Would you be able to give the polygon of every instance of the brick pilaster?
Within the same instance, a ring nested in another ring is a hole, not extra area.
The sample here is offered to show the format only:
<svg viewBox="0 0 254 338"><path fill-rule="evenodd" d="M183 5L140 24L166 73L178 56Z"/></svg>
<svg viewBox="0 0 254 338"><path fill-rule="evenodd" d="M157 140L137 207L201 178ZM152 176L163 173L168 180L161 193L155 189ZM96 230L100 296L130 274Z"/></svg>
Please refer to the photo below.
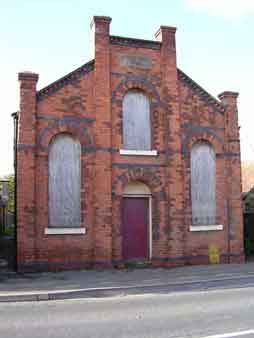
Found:
<svg viewBox="0 0 254 338"><path fill-rule="evenodd" d="M174 257L183 256L183 236L184 232L183 225L183 180L181 146L180 123L179 100L176 55L176 46L175 37L176 27L161 26L155 36L157 40L161 41L161 66L162 88L162 97L165 111L166 123L164 134L165 136L165 147L167 150L167 177L168 187L169 209L169 239L168 243L169 247L169 256Z"/></svg>
<svg viewBox="0 0 254 338"><path fill-rule="evenodd" d="M110 46L109 35L111 18L102 16L94 16L91 26L93 30L94 38L95 65L94 72L94 100L95 116L96 120L94 129L95 133L95 142L97 146L107 147L111 147L111 102L110 69ZM96 152L96 172L94 190L95 221L94 238L94 255L95 262L101 262L107 265L111 264L112 256L112 198L111 165L111 156L110 152Z"/></svg>
<svg viewBox="0 0 254 338"><path fill-rule="evenodd" d="M18 266L24 262L28 263L33 261L35 257L35 182L35 160L36 126L36 84L38 80L38 75L30 72L19 73L18 77L20 84L20 107L18 123L17 156L17 254Z"/></svg>
<svg viewBox="0 0 254 338"><path fill-rule="evenodd" d="M238 114L237 101L238 93L227 91L220 94L219 97L225 108L225 160L226 168L227 190L227 200L228 222L228 252L231 256L230 257L229 262L242 261L245 255L239 256L239 255L243 250L243 222L242 199L241 169L240 146L240 142L238 120Z"/></svg>

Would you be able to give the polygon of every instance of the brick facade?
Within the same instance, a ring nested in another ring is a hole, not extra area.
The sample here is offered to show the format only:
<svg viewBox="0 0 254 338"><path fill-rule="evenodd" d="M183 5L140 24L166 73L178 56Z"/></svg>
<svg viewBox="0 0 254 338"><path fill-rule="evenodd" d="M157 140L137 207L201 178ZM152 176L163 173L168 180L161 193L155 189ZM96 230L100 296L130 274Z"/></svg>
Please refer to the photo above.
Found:
<svg viewBox="0 0 254 338"><path fill-rule="evenodd" d="M124 262L122 255L122 235L121 208L124 188L130 181L142 181L150 188L152 196L152 262L156 266L208 263L208 246L215 243L219 250L221 262L242 262L244 258L241 189L240 148L237 115L237 94L233 92L223 92L217 101L177 67L176 58L175 28L162 26L155 36L157 41L151 41L127 38L110 35L110 17L94 17L91 27L94 35L94 59L43 89L36 92L37 74L25 72L19 74L20 88L20 105L17 148L17 251L19 270L74 268L97 266L122 266ZM62 132L69 132L81 142L81 228L87 229L85 234L46 235L45 230L48 226L48 149L52 137ZM216 224L223 224L223 230L213 231L191 231L190 150L196 140L206 140L213 146L216 156ZM152 148L158 151L158 156L123 156L119 151L122 147L122 103L124 94L131 88L143 90L150 99L151 112Z"/></svg>

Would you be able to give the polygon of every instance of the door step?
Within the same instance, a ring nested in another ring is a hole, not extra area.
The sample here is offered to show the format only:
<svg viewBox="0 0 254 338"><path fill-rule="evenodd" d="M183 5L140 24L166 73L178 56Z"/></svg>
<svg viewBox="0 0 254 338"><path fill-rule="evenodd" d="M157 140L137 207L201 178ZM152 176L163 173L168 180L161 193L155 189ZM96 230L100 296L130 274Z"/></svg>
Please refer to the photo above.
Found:
<svg viewBox="0 0 254 338"><path fill-rule="evenodd" d="M139 268L141 269L146 268L150 268L152 265L151 261L145 260L137 261L139 260L133 260L129 261L126 261L125 263L125 267L128 268Z"/></svg>

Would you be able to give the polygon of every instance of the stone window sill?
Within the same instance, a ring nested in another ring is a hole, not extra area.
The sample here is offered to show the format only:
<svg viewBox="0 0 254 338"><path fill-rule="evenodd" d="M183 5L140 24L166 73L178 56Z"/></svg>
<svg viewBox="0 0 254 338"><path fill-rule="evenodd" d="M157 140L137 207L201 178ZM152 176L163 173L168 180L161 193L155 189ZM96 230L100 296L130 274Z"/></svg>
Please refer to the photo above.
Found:
<svg viewBox="0 0 254 338"><path fill-rule="evenodd" d="M220 225L194 225L190 226L190 229L188 229L192 232L209 231L219 231L223 230L223 225L219 224Z"/></svg>
<svg viewBox="0 0 254 338"><path fill-rule="evenodd" d="M157 150L134 150L120 149L120 155L124 155L139 156L157 156L158 154Z"/></svg>
<svg viewBox="0 0 254 338"><path fill-rule="evenodd" d="M45 235L82 235L86 234L86 229L84 228L45 228Z"/></svg>

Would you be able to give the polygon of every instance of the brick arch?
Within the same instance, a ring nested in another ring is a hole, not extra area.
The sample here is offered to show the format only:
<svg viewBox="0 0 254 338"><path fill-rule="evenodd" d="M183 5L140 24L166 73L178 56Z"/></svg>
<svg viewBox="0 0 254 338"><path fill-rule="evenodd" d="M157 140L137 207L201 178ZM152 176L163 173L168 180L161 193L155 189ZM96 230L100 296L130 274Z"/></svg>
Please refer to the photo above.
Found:
<svg viewBox="0 0 254 338"><path fill-rule="evenodd" d="M141 90L149 96L151 104L151 107L154 108L160 105L160 96L155 86L150 82L145 79L146 78L135 76L133 76L121 81L120 81L113 92L112 97L112 101L116 100L120 100L122 101L124 96L127 92L128 91L132 89L137 89Z"/></svg>
<svg viewBox="0 0 254 338"><path fill-rule="evenodd" d="M80 138L75 137L77 136L72 133L68 131L61 131L61 132L54 134L49 141L48 146L48 148L50 148L54 142L56 138L60 135L65 135L70 137L74 140L80 142L79 139Z"/></svg>
<svg viewBox="0 0 254 338"><path fill-rule="evenodd" d="M44 150L48 150L48 147L51 140L54 136L60 133L68 133L72 135L77 138L80 142L82 148L88 147L93 145L92 139L87 130L87 128L83 127L81 127L79 122L74 120L67 121L63 120L59 120L49 125L40 131L37 138L37 143L40 148Z"/></svg>
<svg viewBox="0 0 254 338"><path fill-rule="evenodd" d="M188 153L190 154L192 148L195 143L199 141L203 141L207 142L211 144L216 154L220 154L223 153L224 149L224 143L222 139L217 135L214 133L207 131L199 133L191 133L186 136L182 144L182 149L183 153Z"/></svg>
<svg viewBox="0 0 254 338"><path fill-rule="evenodd" d="M156 173L154 170L146 169L142 168L139 168L135 169L130 169L117 176L113 181L113 194L117 196L122 196L123 191L126 185L131 182L135 181L139 181L147 185L150 189L153 195L154 194L159 193L163 188L163 186L160 178Z"/></svg>

